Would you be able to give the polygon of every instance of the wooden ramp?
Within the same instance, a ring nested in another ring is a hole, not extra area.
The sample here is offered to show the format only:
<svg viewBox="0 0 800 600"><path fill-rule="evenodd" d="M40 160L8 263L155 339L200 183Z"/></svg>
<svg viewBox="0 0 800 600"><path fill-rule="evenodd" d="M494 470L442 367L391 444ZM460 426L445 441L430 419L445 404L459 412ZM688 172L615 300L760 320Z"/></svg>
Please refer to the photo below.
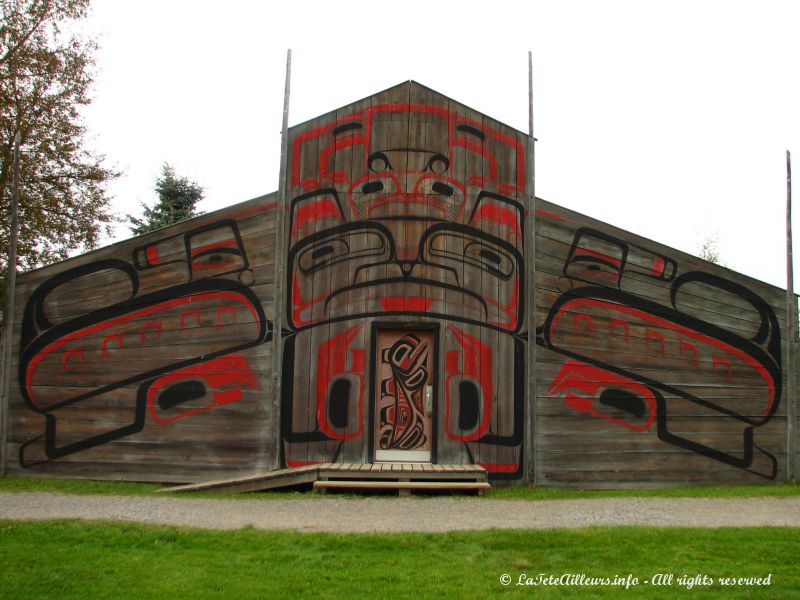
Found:
<svg viewBox="0 0 800 600"><path fill-rule="evenodd" d="M198 491L236 493L271 490L311 483L315 491L324 492L331 489L370 490L397 490L401 496L410 494L411 490L424 491L475 491L480 495L490 488L485 469L478 465L450 465L419 463L322 463L296 467L220 480L182 485L161 489L160 492L185 492Z"/></svg>

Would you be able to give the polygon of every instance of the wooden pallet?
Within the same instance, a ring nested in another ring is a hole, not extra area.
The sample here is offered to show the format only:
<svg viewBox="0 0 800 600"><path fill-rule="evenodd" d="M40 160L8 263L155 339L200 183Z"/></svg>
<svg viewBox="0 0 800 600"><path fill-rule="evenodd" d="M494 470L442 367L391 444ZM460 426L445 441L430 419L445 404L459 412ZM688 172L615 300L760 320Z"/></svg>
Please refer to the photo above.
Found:
<svg viewBox="0 0 800 600"><path fill-rule="evenodd" d="M425 491L443 490L460 491L475 491L481 494L490 488L485 469L478 465L446 465L421 463L319 463L221 480L195 483L163 488L159 492L182 492L199 491L237 493L277 489L310 483L315 491L323 492L329 489L398 490L401 495L408 495L412 490Z"/></svg>
<svg viewBox="0 0 800 600"><path fill-rule="evenodd" d="M401 496L408 496L412 490L423 491L475 491L482 494L490 488L484 468L478 465L446 465L423 463L380 463L356 464L328 463L320 466L319 478L312 486L315 491L324 492L331 489L368 490L397 490Z"/></svg>
<svg viewBox="0 0 800 600"><path fill-rule="evenodd" d="M407 496L412 491L476 491L480 496L492 486L487 482L437 481L414 481L400 480L396 481L374 480L327 480L313 482L313 490L322 493L329 489L372 490L397 490L401 496Z"/></svg>

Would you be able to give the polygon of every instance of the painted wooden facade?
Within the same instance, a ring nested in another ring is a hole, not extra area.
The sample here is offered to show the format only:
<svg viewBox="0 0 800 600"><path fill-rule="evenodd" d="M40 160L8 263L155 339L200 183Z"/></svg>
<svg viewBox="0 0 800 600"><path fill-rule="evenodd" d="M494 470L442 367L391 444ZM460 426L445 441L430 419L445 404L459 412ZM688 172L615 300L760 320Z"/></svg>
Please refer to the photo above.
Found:
<svg viewBox="0 0 800 600"><path fill-rule="evenodd" d="M284 207L275 193L20 276L8 464L11 473L169 481L190 481L316 463L369 463L381 460L483 465L497 482L595 486L785 481L787 450L784 291L541 200L536 215L536 324L528 323L532 282L525 279L525 240L535 222L527 208L526 135L410 81L289 130ZM537 344L536 393L526 389L526 366L534 339Z"/></svg>
<svg viewBox="0 0 800 600"><path fill-rule="evenodd" d="M276 452L268 440L278 420L266 398L270 385L264 365L271 358L273 334L268 316L273 304L275 194L130 240L19 277L15 351L17 376L11 402L8 469L19 473L138 480L182 481L239 471L273 468Z"/></svg>

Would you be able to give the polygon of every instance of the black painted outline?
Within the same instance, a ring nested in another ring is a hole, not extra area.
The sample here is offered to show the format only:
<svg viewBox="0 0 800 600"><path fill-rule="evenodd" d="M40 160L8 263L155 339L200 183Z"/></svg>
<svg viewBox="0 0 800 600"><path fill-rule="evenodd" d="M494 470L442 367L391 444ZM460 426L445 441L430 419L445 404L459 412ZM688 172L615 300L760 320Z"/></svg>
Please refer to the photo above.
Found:
<svg viewBox="0 0 800 600"><path fill-rule="evenodd" d="M640 382L650 388L657 400L657 434L659 439L670 444L773 480L777 473L777 458L753 443L753 426L763 425L770 420L779 407L782 394L780 335L777 320L771 308L758 296L740 285L703 272L689 272L675 280L671 294L673 309L619 290L605 287L583 287L563 293L552 306L541 330L542 338L536 340L538 344L558 353ZM678 388L578 352L555 346L550 339L553 321L563 306L576 299L595 299L604 300L645 312L718 340L745 353L764 367L774 383L775 397L769 413L762 418L755 420L698 397ZM752 340L748 340L717 326L681 312L674 308L674 300L678 289L686 283L696 281L709 284L741 296L758 309L762 319L761 327ZM667 430L668 406L658 390L675 395L750 425L744 431L742 458L721 451L677 435ZM771 475L766 475L750 470L754 447L766 455L772 464ZM768 353L754 343L766 344Z"/></svg>
<svg viewBox="0 0 800 600"><path fill-rule="evenodd" d="M272 336L272 324L266 317L260 302L251 289L239 283L223 279L205 279L169 288L135 298L76 318L49 330L27 345L20 355L18 377L21 393L26 403L32 410L42 413L51 411L106 392L206 360L255 346L270 340ZM29 363L42 349L64 336L107 320L122 316L128 313L159 304L163 302L197 294L213 292L232 292L240 294L249 300L259 319L259 332L253 340L195 358L183 360L163 367L135 375L50 406L45 410L38 408L27 393L25 377Z"/></svg>
<svg viewBox="0 0 800 600"><path fill-rule="evenodd" d="M365 429L368 439L367 451L371 461L375 463L375 456L376 450L374 442L376 422L375 408L376 404L375 392L377 372L377 338L379 329L418 331L432 331L434 346L432 359L434 368L431 376L434 396L433 403L431 442L431 464L436 464L438 460L438 437L440 432L438 427L439 411L439 396L438 392L440 375L439 360L441 323L435 322L380 321L371 322L369 357L369 377L364 383L370 383L368 419Z"/></svg>
<svg viewBox="0 0 800 600"><path fill-rule="evenodd" d="M426 230L420 238L419 262L453 272L452 268L424 259L424 250L427 239L440 232L454 232L488 242L507 252L515 261L519 285L516 327L512 330L480 321L443 313L412 311L392 311L392 315L407 315L415 317L436 318L448 321L467 323L484 327L507 334L513 334L519 331L522 326L525 307L525 296L524 261L522 255L515 246L497 237L470 226L449 222L438 222ZM300 253L320 240L360 230L368 231L372 229L383 234L389 249L389 259L364 266L359 266L356 271L368 268L374 268L394 263L400 265L401 261L397 261L394 246L394 241L389 230L378 221L363 220L346 224L318 232L299 241L291 249L288 256L288 263L290 267L287 272L285 299L288 308L286 318L291 330L297 332L331 323L382 316L387 313L380 311L370 311L322 319L308 325L299 326L295 324L292 315L294 306L292 300L294 270L299 268L296 258ZM412 277L390 277L341 287L331 293L326 300L326 304L337 296L355 290L382 285L409 283L416 283L453 291L471 296L483 304L485 312L489 313L486 301L478 292L436 280Z"/></svg>
<svg viewBox="0 0 800 600"><path fill-rule="evenodd" d="M224 219L226 220L217 221L201 227L196 228L184 234L184 241L191 281L195 281L195 271L193 265L196 258L212 253L235 253L232 249L226 248L211 250L203 252L197 255L193 255L190 246L191 242L191 238L202 233L227 226L229 226L233 232L237 247L236 255L241 255L244 262L243 267L217 273L213 273L213 278L231 273L246 271L249 267L249 260L245 251L243 241L236 221L231 219Z"/></svg>
<svg viewBox="0 0 800 600"><path fill-rule="evenodd" d="M602 287L584 287L564 293L552 306L544 324L542 345L558 353L627 377L651 387L685 398L703 406L756 426L766 423L774 414L780 403L782 392L782 386L780 366L780 347L777 348L777 356L771 356L762 349L751 342L717 326L656 303L619 290ZM578 352L558 347L551 342L550 335L553 320L563 306L571 301L582 299L596 299L609 301L654 315L723 342L743 352L761 364L772 378L775 386L775 399L769 413L757 421L714 404L678 388L615 365L588 357Z"/></svg>
<svg viewBox="0 0 800 600"><path fill-rule="evenodd" d="M108 270L117 270L126 273L130 278L132 289L131 295L128 301L135 299L139 288L138 272L129 262L117 259L107 259L72 268L57 274L39 286L29 299L23 312L23 321L20 336L20 345L22 349L28 346L41 331L54 327L46 317L44 306L48 295L61 286L81 277Z"/></svg>
<svg viewBox="0 0 800 600"><path fill-rule="evenodd" d="M51 460L104 444L138 432L144 427L146 410L146 391L155 379L163 374L267 342L272 339L272 323L266 317L259 299L251 289L237 282L213 278L190 282L131 299L103 309L86 314L52 328L33 340L29 340L20 354L18 369L20 392L26 405L35 412L44 415L46 420L44 433L21 445L19 449L20 466L28 468L44 461L30 463L24 459L24 450L44 435L45 454ZM211 292L233 292L244 296L252 306L259 320L257 337L247 342L141 373L71 398L43 409L36 406L28 395L25 382L28 365L38 352L61 337L103 321L170 300L196 294ZM57 417L53 412L63 407L145 380L138 390L133 421L128 425L72 443L60 448L56 446ZM25 314L34 313L40 309L44 298L64 279L57 276L39 288L29 300L25 310ZM98 270L89 265L84 268L72 269L59 275L76 277L75 272L86 274Z"/></svg>

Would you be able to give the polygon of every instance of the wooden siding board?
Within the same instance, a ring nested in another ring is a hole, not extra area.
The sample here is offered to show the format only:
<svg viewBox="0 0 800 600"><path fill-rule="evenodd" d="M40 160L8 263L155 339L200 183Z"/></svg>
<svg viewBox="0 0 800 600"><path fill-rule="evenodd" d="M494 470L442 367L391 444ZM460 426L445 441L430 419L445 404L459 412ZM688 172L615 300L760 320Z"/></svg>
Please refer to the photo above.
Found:
<svg viewBox="0 0 800 600"><path fill-rule="evenodd" d="M456 436L464 435L460 429L458 415L460 411L459 401L454 389L448 389L447 353L459 357L457 368L463 372L463 356L455 337L455 328L460 326L458 320L464 317L466 300L466 296L462 290L450 289L446 291L445 314L452 319L444 323L440 333L443 381L440 387L442 395L441 405L444 409L441 421L444 434L441 455L441 463L463 463L472 462L465 444L447 434L447 430ZM465 152L458 147L454 147L448 172L457 182L467 182L468 165ZM453 270L449 284L454 285L462 284L465 280L465 268L463 262L449 261L448 267ZM458 250L458 240L453 236L443 236L443 251L452 257ZM460 106L451 100L443 106L452 112L460 110ZM466 214L469 209L468 202L468 194L465 194L462 214ZM453 138L448 138L448 147L454 142ZM448 128L448 137L456 133Z"/></svg>
<svg viewBox="0 0 800 600"><path fill-rule="evenodd" d="M774 457L779 478L787 450L785 399L773 406L785 384L784 362L767 342L785 328L784 291L543 200L536 226L536 325L542 326L555 304L581 290L604 301L575 305L556 332L542 336L537 359L537 437L516 448L479 440L461 441L460 399L452 394L447 418L448 351L462 354L457 368L463 373L467 363L454 331L463 332L491 351L492 369L490 435L507 436L515 427L514 337L499 326L483 327L468 295L403 278L398 258L429 276L434 268L421 262L419 242L432 223L440 219L433 187L415 190L431 203L397 202L386 204L381 222L394 238L395 254L373 268L360 270L348 259L312 273L298 291L301 302L327 296L352 282L396 278L379 293L397 303L427 299L443 307L444 318L377 311L382 299L357 289L342 295L335 306L317 302L286 320L294 353L289 420L292 430L317 435L313 441L283 445L289 459L299 462L340 460L358 466L368 461L373 395L371 334L373 323L422 322L439 325L437 460L459 465L474 460L492 465L509 465L532 444L537 448L537 473L543 484L600 486L692 482L747 482L767 480ZM380 180L406 194L418 183L419 162L440 145L448 149L458 133L438 120L439 107L457 114L484 136L454 150L445 182L466 182L467 198L463 215L448 217L466 226L481 187L519 203L525 199L500 183L518 180L518 145L501 143L500 138L524 143L525 135L410 81L291 129L289 141L310 135L298 155L289 148L286 181L289 205L310 190L327 187L343 214L329 204L288 215L286 246L337 230L338 225L369 216L377 202L363 182ZM100 315L109 304L128 303L130 311L146 308L141 296L192 284L211 275L251 290L268 320L276 300L283 306L292 289L275 298L276 195L269 195L20 276L15 322L30 329L38 324L24 317L24 304L44 283L71 272L41 303L50 325L65 327L88 314ZM143 427L134 435L116 437L28 470L12 465L12 472L84 476L113 472L115 477L179 481L232 470L278 466L268 442L279 435L278 416L267 400L272 344L236 350L256 384L241 384L241 396L203 412L205 396L170 404L151 397ZM147 314L130 319L122 332L129 354L101 356L107 329L82 330L83 362L55 347L51 360L36 364L35 394L45 404L80 398L52 410L60 418L57 447L93 440L128 425L139 404L139 386L179 367L248 339L253 319L244 312L222 330L214 320L186 330L177 317L163 319L160 338L146 336ZM43 432L44 416L25 407L15 381L9 441L15 451ZM454 260L452 275L464 288L490 298L502 298L503 283L487 271ZM353 382L362 377L363 399L357 410L353 396L331 415L329 385L344 374ZM524 254L523 242L501 218L471 222L485 235L508 243ZM195 249L240 242L246 256L219 256L217 264L194 265ZM372 125L362 122L363 141L351 144L359 130L349 116L391 103L436 109L383 111ZM367 149L384 151L394 164L355 184L366 171ZM125 271L94 268L109 258L139 266L137 295ZM352 341L337 351L337 367L328 358L325 373L318 368L322 352L330 352L335 339L348 334ZM354 255L365 249L365 238L352 230L339 229L343 242ZM451 235L444 243L446 253L464 252L464 242ZM618 312L627 312L627 338L619 340ZM694 360L682 345L688 339L703 347ZM674 290L675 279L688 274L697 279ZM362 351L365 368L359 375L352 361ZM672 331L654 346L652 330ZM335 134L328 126L336 120L349 125ZM733 464L750 451L753 464ZM291 287L288 264L280 285ZM322 237L309 250L324 253ZM17 358L22 350L18 338L13 349ZM322 420L329 435L319 435Z"/></svg>
<svg viewBox="0 0 800 600"><path fill-rule="evenodd" d="M769 395L783 386L784 376L773 382L767 370L782 367L770 362L768 340L779 333L763 321L764 306L769 306L780 329L786 319L773 287L543 201L540 205L552 217L540 218L537 230L538 300L541 320L565 293L583 288L603 299L603 289L614 304L586 303L563 317L552 348L538 351L539 395L537 450L544 484L630 485L634 482L754 482L779 477L785 447L780 434L785 426L785 407ZM634 390L639 381L663 397L663 407L642 402L643 414L637 417L618 406L603 403L599 394L605 389ZM582 269L581 262L567 263L569 256L582 251L589 265L597 256L606 263L594 261L609 274L604 277ZM674 293L675 278L694 272L709 273ZM653 332L672 319L680 326L660 341ZM652 274L665 265L674 264L675 272L659 279ZM630 318L613 308L631 302ZM614 318L630 321L624 332ZM700 349L693 355L687 351L686 342ZM732 340L738 350L724 350ZM624 268L619 275L613 265ZM748 442L751 431L756 442ZM755 293L761 300L747 297Z"/></svg>
<svg viewBox="0 0 800 600"><path fill-rule="evenodd" d="M50 357L35 364L35 378L31 380L37 403L55 419L53 449L68 453L50 461L41 442L46 417L25 406L16 380L11 410L11 438L15 456L24 445L27 468L16 462L11 472L26 476L39 474L163 481L206 476L224 465L231 469L274 467L274 456L263 450L263 439L275 436L275 420L267 413L263 399L267 373L260 363L272 354L266 345L238 349L232 363L239 374L220 375L232 379L217 389L209 388L193 399L174 396L179 402L142 399L140 386L159 379L162 373L183 369L198 374L203 372L204 357L249 342L264 342L253 335L253 313L237 310L237 324L227 325L233 313L219 313L203 326L181 330L178 316L158 312L160 331L145 329L153 321L141 296L157 291L169 303L172 288L190 293L198 280L225 279L230 290L247 289L262 307L270 305L272 283L261 276L273 256L255 248L261 243L274 246L273 197L264 197L194 219L23 275L16 321L22 325L26 303L44 284L61 281L45 296L40 292L45 323L24 322L29 331L39 334L38 325L52 325L76 339L60 346L38 346ZM236 254L220 255L222 260L201 266L197 249L236 248ZM113 308L122 316L117 325L103 325L109 306L126 306L127 313ZM131 285L128 273L115 267L127 263L139 283ZM15 369L17 373L21 350L19 338L15 340ZM104 343L111 332L120 338L110 347ZM74 359L64 353L65 348L79 352ZM148 255L142 248L155 247ZM209 368L222 363L208 362ZM113 269L94 266L113 265Z"/></svg>
<svg viewBox="0 0 800 600"><path fill-rule="evenodd" d="M342 347L342 354L345 358L339 372L330 371L330 382L339 381L339 386L347 384L346 402L340 398L346 395L339 392L339 398L328 397L337 402L337 411L345 413L344 426L339 433L343 438L337 452L339 459L356 464L363 461L362 445L358 439L358 432L363 430L363 388L365 381L356 375L347 375L355 366L357 359L351 348L363 348L364 338L363 325L359 328L359 324L346 322L344 333L341 328L328 326L329 339L341 336L351 337L346 349ZM333 294L343 287L349 286L354 274L351 261L347 260L336 265L331 271L331 276L328 282L328 293ZM353 146L348 146L337 149L332 160L334 171L346 173L348 182L352 180L352 167L356 153ZM343 224L347 219L345 214L327 217L323 225L328 229L332 229ZM339 206L349 205L349 186L333 184L339 195ZM345 238L351 253L358 250L357 235ZM347 292L343 297L348 306L355 295ZM337 120L347 117L340 109L337 113ZM329 395L334 391L331 384ZM362 405L358 409L359 399ZM362 387L358 391L359 383Z"/></svg>

